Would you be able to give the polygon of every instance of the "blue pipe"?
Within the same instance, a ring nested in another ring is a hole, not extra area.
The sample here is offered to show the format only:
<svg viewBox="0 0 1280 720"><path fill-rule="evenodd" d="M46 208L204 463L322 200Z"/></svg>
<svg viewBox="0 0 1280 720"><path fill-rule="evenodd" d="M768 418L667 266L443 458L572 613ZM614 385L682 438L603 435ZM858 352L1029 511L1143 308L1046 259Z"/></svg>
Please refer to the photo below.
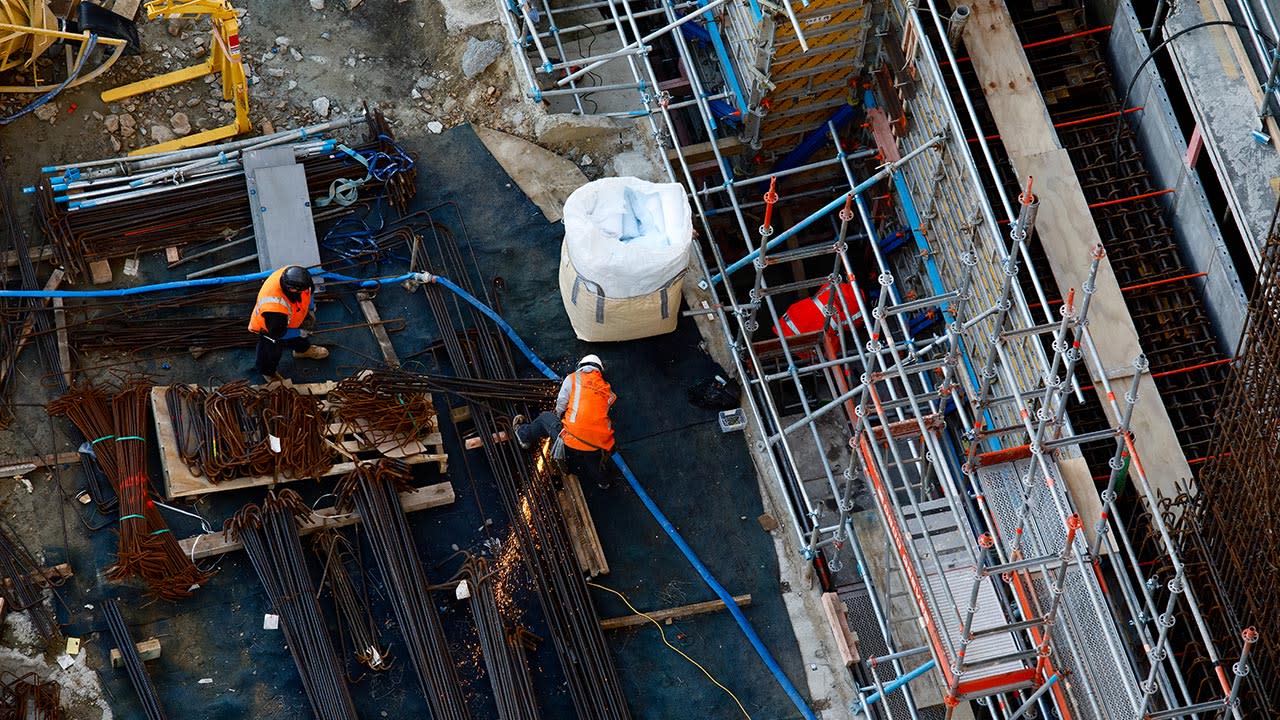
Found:
<svg viewBox="0 0 1280 720"><path fill-rule="evenodd" d="M264 279L274 271L263 271L250 274L168 282L150 285L104 290L80 291L0 290L0 298L83 298L122 297L202 287L210 287ZM355 282L362 288L373 288L385 284L392 284L419 277L415 272L394 277L371 279L363 279L312 269L311 272L316 276L341 282Z"/></svg>
<svg viewBox="0 0 1280 720"><path fill-rule="evenodd" d="M870 705L878 701L884 696L896 690L932 669L936 666L936 662L933 658L929 661L884 686L883 691L876 691L862 701L862 708L850 708L854 713L867 713Z"/></svg>
<svg viewBox="0 0 1280 720"><path fill-rule="evenodd" d="M819 219L842 207L850 194L857 198L886 177L884 171L880 171L860 183L850 191L843 193L818 210L766 243L765 249L770 250L802 231ZM716 274L709 281L714 284L722 281L726 275L730 275L753 262L761 250L757 248L738 260L727 266L723 274Z"/></svg>
<svg viewBox="0 0 1280 720"><path fill-rule="evenodd" d="M722 601L773 676L806 720L817 720L816 716L787 677L730 594L716 579L641 485L620 454L612 453L613 461L647 509L706 583ZM542 374L550 379L560 380L560 376L548 367L503 318L466 291L446 278L432 275L427 279L446 288L491 319Z"/></svg>

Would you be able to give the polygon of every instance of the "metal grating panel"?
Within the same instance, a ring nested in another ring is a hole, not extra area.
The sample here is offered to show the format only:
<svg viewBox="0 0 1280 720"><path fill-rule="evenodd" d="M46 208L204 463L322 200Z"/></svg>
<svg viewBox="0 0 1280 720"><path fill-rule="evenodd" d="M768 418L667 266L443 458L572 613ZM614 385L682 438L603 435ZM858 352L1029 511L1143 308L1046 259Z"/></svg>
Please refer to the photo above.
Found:
<svg viewBox="0 0 1280 720"><path fill-rule="evenodd" d="M1099 584L1090 567L1086 572L1072 571L1067 573L1058 621L1051 627L1054 663L1064 674L1085 679L1084 684L1067 679L1064 684L1079 716L1118 720L1134 719L1141 694L1135 679L1135 673L1123 651L1123 641ZM1067 498L1061 489L1063 482L1056 467L1051 464L1053 475L1051 482L1043 482L1036 476L1022 541L1025 556L1031 557L1060 554L1066 539L1066 530L1054 500L1066 506ZM987 503L995 516L1002 543L1012 547L1021 501L1021 489L1031 460L981 467L979 473ZM1047 580L1040 574L1033 582L1034 590L1043 607L1052 596ZM1069 649L1072 636L1080 643L1079 657ZM1077 535L1074 541L1083 553L1086 549L1084 535Z"/></svg>

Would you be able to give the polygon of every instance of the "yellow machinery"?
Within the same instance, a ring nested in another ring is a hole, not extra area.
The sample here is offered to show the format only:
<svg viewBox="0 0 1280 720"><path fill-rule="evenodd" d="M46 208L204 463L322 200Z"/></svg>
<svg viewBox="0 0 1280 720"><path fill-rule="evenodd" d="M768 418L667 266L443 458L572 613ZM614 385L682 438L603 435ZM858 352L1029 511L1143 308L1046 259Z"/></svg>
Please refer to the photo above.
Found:
<svg viewBox="0 0 1280 720"><path fill-rule="evenodd" d="M184 2L169 0L153 0L145 5L148 19L162 17L171 19L209 17L212 23L212 40L208 59L202 64L182 69L105 91L100 95L105 103L153 91L216 73L221 75L223 98L235 104L235 120L231 124L133 151L131 155L165 152L199 145L232 137L251 129L248 106L248 83L241 57L236 9L224 0L191 0Z"/></svg>
<svg viewBox="0 0 1280 720"><path fill-rule="evenodd" d="M20 67L32 71L32 83L28 85L0 85L0 93L43 93L77 86L98 77L116 62L128 49L137 52L136 34L131 23L118 18L107 19L108 12L88 3L79 3L79 22L63 22L51 9L47 0L0 0L0 72ZM35 60L58 40L77 48L66 79L62 82L41 82L35 74ZM88 71L84 70L90 53L98 45L110 48L110 53L98 66Z"/></svg>

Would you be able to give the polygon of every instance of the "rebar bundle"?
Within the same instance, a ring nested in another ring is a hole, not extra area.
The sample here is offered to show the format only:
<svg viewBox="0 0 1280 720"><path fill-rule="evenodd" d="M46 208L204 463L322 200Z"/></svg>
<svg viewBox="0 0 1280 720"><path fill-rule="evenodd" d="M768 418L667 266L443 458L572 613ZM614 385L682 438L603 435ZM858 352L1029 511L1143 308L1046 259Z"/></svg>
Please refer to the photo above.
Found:
<svg viewBox="0 0 1280 720"><path fill-rule="evenodd" d="M62 720L65 716L60 704L60 685L54 680L42 680L36 673L29 673L19 676L5 670L0 676L0 720Z"/></svg>
<svg viewBox="0 0 1280 720"><path fill-rule="evenodd" d="M468 555L456 578L467 584L470 604L486 670L488 674L501 720L535 720L540 717L525 652L525 636L516 629L508 630L508 625L501 613L494 585L494 573L484 557Z"/></svg>
<svg viewBox="0 0 1280 720"><path fill-rule="evenodd" d="M44 642L48 644L61 635L55 616L47 604L44 589L50 583L45 578L41 567L22 544L12 535L6 526L0 524L0 598L4 599L6 611L27 611L33 626Z"/></svg>
<svg viewBox="0 0 1280 720"><path fill-rule="evenodd" d="M103 603L103 614L113 641L119 651L131 682L149 720L164 720L166 715L159 702L154 685L132 639L116 602L112 600L108 600Z"/></svg>
<svg viewBox="0 0 1280 720"><path fill-rule="evenodd" d="M322 720L354 720L357 716L339 659L336 655L316 598L317 594L309 572L298 535L297 518L310 516L310 509L295 492L287 489L269 494L261 506L248 504L225 523L224 532L242 543L277 615L289 649L297 666L314 714Z"/></svg>
<svg viewBox="0 0 1280 720"><path fill-rule="evenodd" d="M327 589L337 610L339 635L344 655L354 655L359 662L374 671L385 671L392 665L388 646L381 641L377 626L370 610L364 574L364 566L351 543L338 530L330 528L317 533L313 541L313 549L323 566L321 586ZM361 568L358 586L350 571L351 566Z"/></svg>
<svg viewBox="0 0 1280 720"><path fill-rule="evenodd" d="M586 720L626 720L630 715L598 617L572 547L548 468L536 472L516 444L495 442L493 438L508 428L509 418L517 413L530 414L528 403L506 399L467 399L477 432L494 475L524 566L533 580L578 716ZM439 328L446 353L460 385L474 382L507 381L518 376L509 345L492 328L487 317L433 284L423 288ZM423 234L414 244L413 268L446 276L490 306L494 304L487 291L475 293L471 276L479 266L468 238L465 251L452 230L430 218L416 226Z"/></svg>
<svg viewBox="0 0 1280 720"><path fill-rule="evenodd" d="M109 393L92 385L76 386L46 407L48 414L67 416L92 444L99 463L119 498L120 526L117 559L108 574L115 580L139 577L158 598L174 601L189 596L212 575L200 570L181 549L151 497L150 482L147 474L148 402L151 386L143 381L130 381L116 393Z"/></svg>
<svg viewBox="0 0 1280 720"><path fill-rule="evenodd" d="M466 720L470 714L460 688L454 663L435 606L428 593L428 583L406 518L399 500L399 491L408 487L409 471L403 464L383 460L375 464L361 463L341 480L335 491L346 505L353 505L359 510L363 526L385 586L409 656L431 711L432 720Z"/></svg>
<svg viewBox="0 0 1280 720"><path fill-rule="evenodd" d="M1280 646L1265 635L1280 626L1280 578L1274 570L1274 558L1280 557L1280 441L1276 440L1280 423L1280 227L1274 218L1239 346L1218 411L1209 457L1198 479L1199 496L1194 510L1199 538L1217 582L1199 591L1206 594L1220 590L1230 610L1217 618L1237 635L1248 625L1264 630L1264 638L1253 651L1251 677L1260 680L1268 716L1280 709Z"/></svg>

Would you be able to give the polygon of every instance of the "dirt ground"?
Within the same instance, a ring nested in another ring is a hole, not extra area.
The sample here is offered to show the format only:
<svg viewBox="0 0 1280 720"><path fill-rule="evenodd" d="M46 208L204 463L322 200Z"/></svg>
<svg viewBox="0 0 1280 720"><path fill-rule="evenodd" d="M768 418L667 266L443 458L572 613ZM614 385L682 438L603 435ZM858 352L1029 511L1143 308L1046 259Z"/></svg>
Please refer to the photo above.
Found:
<svg viewBox="0 0 1280 720"><path fill-rule="evenodd" d="M359 110L364 102L385 112L400 139L412 148L413 139L463 123L482 125L532 140L576 162L588 178L614 173L612 158L623 153L632 168L638 155L650 154L651 139L635 123L549 116L521 95L494 0L453 0L444 5L434 0L365 0L349 11L342 0L331 0L319 11L303 1L265 0L249 4L241 17L241 47L251 83L250 112L255 134L298 127ZM101 90L200 63L212 42L208 23L140 20L143 55L124 58L98 80L63 93L39 110L0 129L0 148L17 206L33 245L43 242L34 222L34 205L24 201L19 189L37 181L40 166L116 156L166 139L232 123L235 108L223 98L220 85L213 76L109 104L99 98ZM70 659L59 649L42 648L21 613L7 618L0 635L0 671L55 676L63 685L63 702L71 719L112 718L89 652ZM40 471L20 479L0 478L0 514L43 562L56 562L38 549L69 547L80 529L64 506L61 527L36 509L66 502L48 473ZM40 452L75 450L56 435L38 407L18 407L18 431L0 432L0 458L24 457ZM16 400L34 405L50 400L33 352L28 351ZM466 78L460 65L469 42L496 40L503 50L481 73ZM32 96L0 97L0 114L7 115L27 105ZM62 56L51 54L38 62L45 75Z"/></svg>

